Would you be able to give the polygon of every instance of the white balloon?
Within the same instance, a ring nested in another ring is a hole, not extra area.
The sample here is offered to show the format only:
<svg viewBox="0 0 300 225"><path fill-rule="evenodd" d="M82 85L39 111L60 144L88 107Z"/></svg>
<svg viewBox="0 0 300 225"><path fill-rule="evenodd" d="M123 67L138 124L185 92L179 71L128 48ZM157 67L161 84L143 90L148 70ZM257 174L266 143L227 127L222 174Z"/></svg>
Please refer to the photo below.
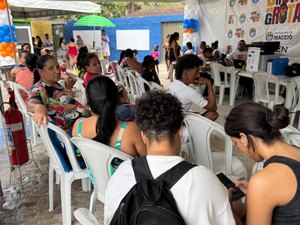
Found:
<svg viewBox="0 0 300 225"><path fill-rule="evenodd" d="M61 38L65 36L64 35L63 32L59 32L61 33L59 34Z"/></svg>

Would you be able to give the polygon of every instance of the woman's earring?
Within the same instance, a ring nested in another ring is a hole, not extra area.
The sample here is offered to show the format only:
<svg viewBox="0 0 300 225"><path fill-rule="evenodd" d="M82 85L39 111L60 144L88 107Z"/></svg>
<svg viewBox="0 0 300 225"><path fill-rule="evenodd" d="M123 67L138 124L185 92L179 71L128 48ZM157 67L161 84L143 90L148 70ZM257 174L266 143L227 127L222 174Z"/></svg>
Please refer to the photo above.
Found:
<svg viewBox="0 0 300 225"><path fill-rule="evenodd" d="M244 144L244 147L248 147L248 145L246 144Z"/></svg>

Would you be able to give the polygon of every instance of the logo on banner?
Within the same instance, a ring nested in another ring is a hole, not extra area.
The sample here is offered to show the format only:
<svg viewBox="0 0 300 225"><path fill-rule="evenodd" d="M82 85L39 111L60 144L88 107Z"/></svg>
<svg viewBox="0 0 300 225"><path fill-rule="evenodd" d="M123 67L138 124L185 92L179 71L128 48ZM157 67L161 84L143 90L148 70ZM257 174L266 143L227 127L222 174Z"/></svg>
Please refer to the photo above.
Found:
<svg viewBox="0 0 300 225"><path fill-rule="evenodd" d="M230 0L230 6L233 7L234 7L235 4L235 0Z"/></svg>
<svg viewBox="0 0 300 225"><path fill-rule="evenodd" d="M256 11L252 11L254 12L251 12L250 20L252 20L252 22L259 22L260 18L260 13Z"/></svg>
<svg viewBox="0 0 300 225"><path fill-rule="evenodd" d="M228 18L228 24L233 24L234 22L235 16L233 15L229 15Z"/></svg>
<svg viewBox="0 0 300 225"><path fill-rule="evenodd" d="M300 21L300 2L296 1L296 2L292 0L289 2L289 0L284 0L280 1L276 0L268 0L267 2L267 6L265 20L265 25L274 24L295 23L299 23Z"/></svg>
<svg viewBox="0 0 300 225"><path fill-rule="evenodd" d="M232 30L229 30L227 35L229 39L231 39L233 35L233 34Z"/></svg>
<svg viewBox="0 0 300 225"><path fill-rule="evenodd" d="M258 0L252 0L253 3L256 4L260 1Z"/></svg>
<svg viewBox="0 0 300 225"><path fill-rule="evenodd" d="M246 19L246 15L245 14L241 14L239 17L239 21L242 25L244 23Z"/></svg>
<svg viewBox="0 0 300 225"><path fill-rule="evenodd" d="M252 38L256 36L256 29L255 28L251 28L249 31L249 36Z"/></svg>
<svg viewBox="0 0 300 225"><path fill-rule="evenodd" d="M236 31L235 35L239 38L244 38L244 30L241 29L243 28L237 28Z"/></svg>
<svg viewBox="0 0 300 225"><path fill-rule="evenodd" d="M268 41L272 41L273 37L273 32L267 32L266 35L266 40Z"/></svg>
<svg viewBox="0 0 300 225"><path fill-rule="evenodd" d="M238 3L240 3L242 5L247 5L248 0L239 0Z"/></svg>

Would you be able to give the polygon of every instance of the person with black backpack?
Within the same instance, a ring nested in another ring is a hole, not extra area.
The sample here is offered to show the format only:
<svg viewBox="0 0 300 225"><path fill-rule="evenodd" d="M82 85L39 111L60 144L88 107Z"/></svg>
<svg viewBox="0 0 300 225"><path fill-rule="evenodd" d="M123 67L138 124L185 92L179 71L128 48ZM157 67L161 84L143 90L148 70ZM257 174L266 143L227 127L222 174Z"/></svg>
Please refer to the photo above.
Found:
<svg viewBox="0 0 300 225"><path fill-rule="evenodd" d="M219 181L213 172L202 166L192 165L179 156L181 145L183 117L182 106L179 100L172 95L161 91L150 91L137 100L135 109L136 117L136 121L141 131L143 139L147 147L147 156L135 158L122 163L107 185L104 216L104 225L133 225L137 224L142 225L185 225L231 225L236 224L231 209L226 188Z"/></svg>

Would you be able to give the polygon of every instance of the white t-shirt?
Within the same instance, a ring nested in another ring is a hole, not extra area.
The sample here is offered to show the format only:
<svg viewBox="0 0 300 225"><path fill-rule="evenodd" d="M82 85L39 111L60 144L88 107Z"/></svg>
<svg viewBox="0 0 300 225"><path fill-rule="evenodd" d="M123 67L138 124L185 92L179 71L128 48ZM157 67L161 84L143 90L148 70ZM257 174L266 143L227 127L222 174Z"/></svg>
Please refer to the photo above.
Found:
<svg viewBox="0 0 300 225"><path fill-rule="evenodd" d="M189 225L231 225L236 224L232 214L231 208L227 194L227 189L219 181L213 172L202 166L197 166L188 171L171 189L174 198L177 204L178 209L186 224ZM110 180L107 186L104 214L104 224L108 225L111 220L121 201L124 197L136 183L134 173L131 165L131 161L128 160L122 163ZM174 166L184 160L184 159L178 156L147 156L147 160L153 177L156 178L160 175Z"/></svg>
<svg viewBox="0 0 300 225"><path fill-rule="evenodd" d="M247 57L248 51L241 51L237 50L227 55L226 59L231 61L236 60L247 60Z"/></svg>
<svg viewBox="0 0 300 225"><path fill-rule="evenodd" d="M166 86L165 90L178 98L182 104L183 110L185 112L189 110L193 103L201 107L202 108L206 106L208 102L206 99L205 100L201 94L200 94L194 89L193 88L186 85L182 82L178 80L175 80L175 81Z"/></svg>
<svg viewBox="0 0 300 225"><path fill-rule="evenodd" d="M206 66L206 59L204 55L203 54L199 54L198 56L203 62L203 66Z"/></svg>
<svg viewBox="0 0 300 225"><path fill-rule="evenodd" d="M109 39L108 35L104 34L106 35L102 35L101 37L103 40L103 38L107 40L107 41L102 40L102 45L102 49L106 56L107 54L109 57L110 53L109 43Z"/></svg>

